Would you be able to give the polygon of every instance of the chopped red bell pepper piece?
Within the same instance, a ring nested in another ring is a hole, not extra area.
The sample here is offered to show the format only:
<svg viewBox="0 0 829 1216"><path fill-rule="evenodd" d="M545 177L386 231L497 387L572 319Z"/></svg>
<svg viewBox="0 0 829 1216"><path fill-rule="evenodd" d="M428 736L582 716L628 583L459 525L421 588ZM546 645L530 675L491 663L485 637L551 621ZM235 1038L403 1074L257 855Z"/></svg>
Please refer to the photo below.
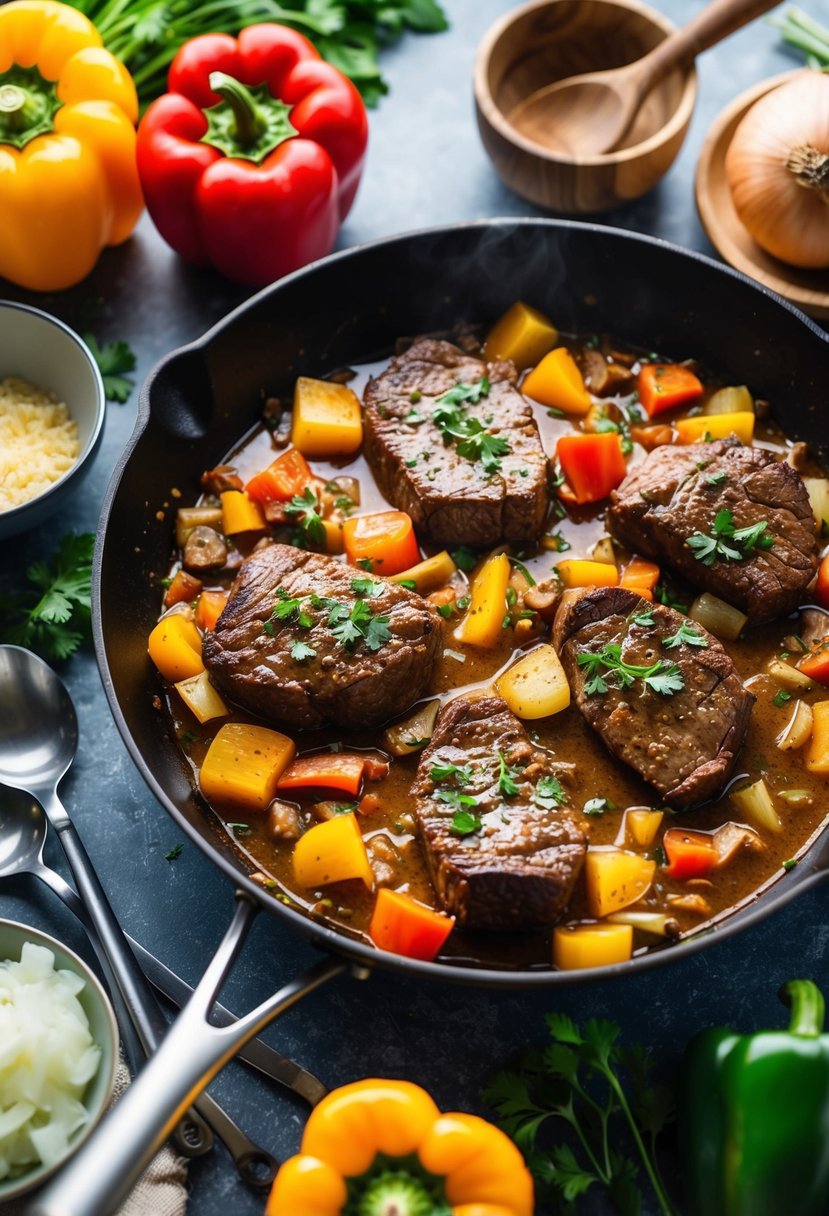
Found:
<svg viewBox="0 0 829 1216"><path fill-rule="evenodd" d="M829 634L821 641L816 643L809 654L797 663L798 669L810 678L822 684L829 684Z"/></svg>
<svg viewBox="0 0 829 1216"><path fill-rule="evenodd" d="M826 554L822 559L819 566L815 594L817 603L822 607L829 610L829 554Z"/></svg>
<svg viewBox="0 0 829 1216"><path fill-rule="evenodd" d="M245 485L245 492L262 506L274 501L288 501L295 495L302 496L313 479L313 475L306 459L297 449L292 448L282 454L265 469L254 475Z"/></svg>
<svg viewBox="0 0 829 1216"><path fill-rule="evenodd" d="M220 33L198 36L180 47L168 74L169 92L151 103L140 123L137 141L137 164L147 208L161 235L182 257L199 265L211 265L233 280L259 288L329 252L355 196L363 166L368 128L365 106L356 88L336 67L324 61L304 35L274 22L245 27L237 39Z"/></svg>
<svg viewBox="0 0 829 1216"><path fill-rule="evenodd" d="M281 791L308 788L321 788L341 791L354 795L358 795L365 769L366 758L358 754L322 752L295 759L284 771L278 781L277 789Z"/></svg>
<svg viewBox="0 0 829 1216"><path fill-rule="evenodd" d="M663 871L666 876L682 881L706 876L714 867L718 860L718 852L712 835L701 831L689 831L679 828L670 828L664 833L662 846L668 859L668 864Z"/></svg>
<svg viewBox="0 0 829 1216"><path fill-rule="evenodd" d="M637 384L639 399L649 418L697 398L703 394L704 388L698 377L682 364L648 363L643 366L639 374Z"/></svg>
<svg viewBox="0 0 829 1216"><path fill-rule="evenodd" d="M558 493L563 500L583 504L601 501L624 479L627 469L619 434L615 432L599 433L577 433L565 435L558 440L556 456L567 483L560 487Z"/></svg>

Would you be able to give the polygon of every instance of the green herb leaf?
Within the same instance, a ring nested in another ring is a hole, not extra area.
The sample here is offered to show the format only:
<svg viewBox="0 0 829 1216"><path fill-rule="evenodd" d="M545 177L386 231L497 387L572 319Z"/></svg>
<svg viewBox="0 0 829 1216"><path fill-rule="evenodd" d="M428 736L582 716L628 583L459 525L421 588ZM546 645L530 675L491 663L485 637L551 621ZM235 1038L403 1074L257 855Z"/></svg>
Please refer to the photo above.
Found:
<svg viewBox="0 0 829 1216"><path fill-rule="evenodd" d="M290 651L291 656L295 661L302 662L315 658L317 653L314 648L302 641L297 641L292 644Z"/></svg>
<svg viewBox="0 0 829 1216"><path fill-rule="evenodd" d="M508 765L503 753L499 751L499 772L497 784L498 793L506 798L515 797L520 791L516 780L520 775L519 768Z"/></svg>
<svg viewBox="0 0 829 1216"><path fill-rule="evenodd" d="M458 568L465 573L471 572L478 563L480 559L480 555L466 545L462 545L451 551L450 555Z"/></svg>
<svg viewBox="0 0 829 1216"><path fill-rule="evenodd" d="M459 785L467 785L472 778L472 770L470 765L458 766L451 763L445 764L435 764L431 767L430 776L433 781L443 781L449 777L454 776Z"/></svg>
<svg viewBox="0 0 829 1216"><path fill-rule="evenodd" d="M356 578L351 580L351 588L357 596L367 599L374 598L383 593L383 584L377 580L364 578Z"/></svg>
<svg viewBox="0 0 829 1216"><path fill-rule="evenodd" d="M462 810L458 810L453 817L450 829L451 834L460 837L465 837L481 830L481 820L478 815L468 811Z"/></svg>
<svg viewBox="0 0 829 1216"><path fill-rule="evenodd" d="M655 625L655 620L652 609L648 609L633 615L630 619L632 623L644 628L648 628Z"/></svg>
<svg viewBox="0 0 829 1216"><path fill-rule="evenodd" d="M739 529L734 529L733 514L729 509L721 509L715 516L710 534L697 532L688 537L686 543L694 552L696 559L707 566L712 566L716 560L740 561L756 549L770 549L774 543L774 538L766 532L768 526L767 521L760 521L753 525Z"/></svg>
<svg viewBox="0 0 829 1216"><path fill-rule="evenodd" d="M181 842L177 842L170 850L164 854L165 860L171 862L177 859L181 855L184 846Z"/></svg>
<svg viewBox="0 0 829 1216"><path fill-rule="evenodd" d="M84 335L84 340L89 348L101 373L106 400L124 404L128 399L134 387L134 382L123 374L134 371L136 364L136 357L126 341L120 340L100 345L94 336L88 333Z"/></svg>
<svg viewBox="0 0 829 1216"><path fill-rule="evenodd" d="M773 702L775 706L780 707L784 706L792 698L792 694L782 688L777 690L773 698Z"/></svg>
<svg viewBox="0 0 829 1216"><path fill-rule="evenodd" d="M543 809L550 810L566 802L566 793L559 779L553 775L548 775L538 779L533 796L533 802Z"/></svg>
<svg viewBox="0 0 829 1216"><path fill-rule="evenodd" d="M95 540L94 534L64 534L51 558L33 563L26 571L27 586L24 590L0 596L0 638L4 642L19 645L32 650L48 660L59 661L67 659L91 638L91 598L92 562Z"/></svg>
<svg viewBox="0 0 829 1216"><path fill-rule="evenodd" d="M629 664L621 658L621 643L608 643L599 652L581 651L577 656L577 664L584 669L587 677L584 687L586 695L604 695L608 690L607 676L611 674L615 677L617 686L623 688L630 687L636 679L641 679L647 687L663 695L671 695L684 689L684 679L678 666L666 660L658 660L648 666Z"/></svg>
<svg viewBox="0 0 829 1216"><path fill-rule="evenodd" d="M687 621L683 621L675 633L668 637L662 639L662 644L665 648L672 649L683 644L698 648L707 648L709 644L704 634Z"/></svg>
<svg viewBox="0 0 829 1216"><path fill-rule="evenodd" d="M582 809L585 815L592 816L596 816L604 814L607 810L612 809L613 805L607 798L601 797L595 797L586 801Z"/></svg>
<svg viewBox="0 0 829 1216"><path fill-rule="evenodd" d="M299 547L324 546L326 538L325 528L319 510L319 502L312 488L308 486L302 495L294 495L284 507L285 514L295 519L298 526L294 536L294 543Z"/></svg>

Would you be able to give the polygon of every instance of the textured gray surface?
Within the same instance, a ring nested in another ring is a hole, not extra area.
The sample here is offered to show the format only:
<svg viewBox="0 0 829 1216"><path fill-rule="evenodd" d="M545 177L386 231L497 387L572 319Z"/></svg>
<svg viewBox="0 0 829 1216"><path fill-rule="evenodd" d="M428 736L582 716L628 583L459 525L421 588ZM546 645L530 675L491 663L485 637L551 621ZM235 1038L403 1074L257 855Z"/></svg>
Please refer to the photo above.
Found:
<svg viewBox="0 0 829 1216"><path fill-rule="evenodd" d="M826 983L828 935L823 890L807 893L762 924L687 960L626 980L593 984L550 995L466 990L380 973L364 985L342 979L307 1000L267 1033L268 1040L318 1073L331 1086L368 1074L409 1077L426 1085L444 1108L480 1109L479 1092L489 1073L522 1046L544 1040L543 1014L554 1007L579 1018L602 1016L619 1021L627 1038L649 1044L659 1064L670 1077L687 1036L702 1026L724 1022L747 1028L782 1021L776 988L793 975L808 975ZM339 247L428 225L487 216L539 214L500 184L482 150L475 125L471 85L474 48L492 21L511 6L502 0L449 0L451 31L435 37L409 37L383 56L391 93L371 115L371 145L365 176L353 213L339 235ZM81 654L60 668L77 704L81 738L77 762L61 789L119 917L130 933L188 979L198 978L231 912L232 894L225 880L191 843L173 864L163 858L179 836L138 775L110 717L92 654ZM44 307L83 331L91 302L102 301L94 329L101 338L127 337L137 352L139 381L168 350L197 336L246 294L214 275L187 268L166 248L146 217L127 247L105 253L90 280L59 296L36 296L0 282L0 294ZM758 22L700 58L698 107L684 149L662 184L647 197L600 220L711 253L692 202L694 166L706 130L720 108L749 85L795 65L767 25ZM109 404L104 442L91 479L67 515L1 549L0 585L13 578L15 567L50 552L60 531L93 529L111 469L133 427L136 393L126 406ZM304 1108L237 1064L231 1064L210 1089L247 1130L280 1157L296 1151L301 1133ZM221 999L240 1011L312 961L312 952L274 921L261 917ZM191 1212L201 1216L253 1216L263 1210L263 1198L244 1189L221 1148L191 1167ZM50 892L24 880L0 888L0 914L26 920L60 936L88 957L81 934ZM656 6L680 24L702 8L698 0L658 0ZM829 20L827 0L814 0L809 11ZM581 1209L589 1214L605 1210L589 1196ZM47 860L64 869L56 845Z"/></svg>

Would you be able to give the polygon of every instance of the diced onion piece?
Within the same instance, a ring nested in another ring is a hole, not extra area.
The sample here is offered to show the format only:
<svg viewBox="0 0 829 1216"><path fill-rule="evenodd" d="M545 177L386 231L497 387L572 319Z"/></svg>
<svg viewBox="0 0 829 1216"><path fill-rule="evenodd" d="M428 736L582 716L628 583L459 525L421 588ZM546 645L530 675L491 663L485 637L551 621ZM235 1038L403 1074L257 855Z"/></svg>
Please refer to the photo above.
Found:
<svg viewBox="0 0 829 1216"><path fill-rule="evenodd" d="M602 923L598 924L579 924L556 926L553 933L553 964L561 970L571 970L605 966L629 960L632 956L633 940L633 930L630 925Z"/></svg>
<svg viewBox="0 0 829 1216"><path fill-rule="evenodd" d="M705 406L704 414L711 415L749 412L753 414L755 409L753 397L746 385L723 387L712 394Z"/></svg>
<svg viewBox="0 0 829 1216"><path fill-rule="evenodd" d="M429 742L440 705L440 700L434 699L423 703L404 721L387 728L383 736L383 747L397 757L418 753Z"/></svg>
<svg viewBox="0 0 829 1216"><path fill-rule="evenodd" d="M815 687L814 683L807 675L790 664L778 659L773 659L767 665L766 672L778 683L789 690L800 691L809 691Z"/></svg>
<svg viewBox="0 0 829 1216"><path fill-rule="evenodd" d="M511 710L518 718L531 720L548 717L566 708L570 702L570 687L557 653L551 644L543 644L521 658L496 681L495 688Z"/></svg>
<svg viewBox="0 0 829 1216"><path fill-rule="evenodd" d="M829 525L829 478L803 478L818 528Z"/></svg>
<svg viewBox="0 0 829 1216"><path fill-rule="evenodd" d="M745 614L719 598L705 591L692 602L688 615L719 639L733 641L738 639L748 618Z"/></svg>
<svg viewBox="0 0 829 1216"><path fill-rule="evenodd" d="M729 797L741 813L751 820L759 827L775 833L782 831L782 824L775 808L769 791L764 779L760 778L752 784L730 792Z"/></svg>
<svg viewBox="0 0 829 1216"><path fill-rule="evenodd" d="M813 798L811 792L806 789L792 789L787 788L776 791L776 797L783 799L786 803L795 808L811 805Z"/></svg>
<svg viewBox="0 0 829 1216"><path fill-rule="evenodd" d="M811 708L806 702L797 701L788 723L776 740L777 747L782 750L795 750L805 745L811 736L813 727L813 713Z"/></svg>
<svg viewBox="0 0 829 1216"><path fill-rule="evenodd" d="M616 557L613 543L610 537L604 536L594 545L591 551L591 559L596 562L611 564L616 566Z"/></svg>
<svg viewBox="0 0 829 1216"><path fill-rule="evenodd" d="M611 914L605 919L615 924L629 925L635 929L658 937L675 938L679 933L679 925L677 920L672 916L662 913L631 909L627 909Z"/></svg>
<svg viewBox="0 0 829 1216"><path fill-rule="evenodd" d="M589 849L585 860L584 868L587 902L591 915L601 917L636 902L644 896L652 883L656 868L656 862L636 854L613 848Z"/></svg>
<svg viewBox="0 0 829 1216"><path fill-rule="evenodd" d="M230 711L218 692L210 682L207 671L202 671L196 675L177 682L174 686L184 702L201 724L217 717L228 716Z"/></svg>

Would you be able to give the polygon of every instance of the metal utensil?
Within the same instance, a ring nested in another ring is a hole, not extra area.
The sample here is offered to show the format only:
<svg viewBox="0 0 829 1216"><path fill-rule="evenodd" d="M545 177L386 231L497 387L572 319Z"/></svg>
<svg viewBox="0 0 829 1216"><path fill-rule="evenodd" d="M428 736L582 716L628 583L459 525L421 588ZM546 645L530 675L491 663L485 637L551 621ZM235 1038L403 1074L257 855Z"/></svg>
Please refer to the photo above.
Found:
<svg viewBox="0 0 829 1216"><path fill-rule="evenodd" d="M0 879L29 874L44 882L88 929L91 924L86 909L75 891L60 874L43 863L43 853L48 833L48 821L39 803L19 791L0 788ZM256 1037L237 1052L237 1058L271 1080L289 1089L313 1107L325 1096L327 1089L320 1080L306 1069ZM194 988L128 934L127 940L145 975L155 989L180 1009L192 996ZM217 1002L213 1009L214 1024L229 1026L238 1020L236 1015ZM96 948L97 936L90 936L91 945ZM120 995L116 991L114 1004Z"/></svg>
<svg viewBox="0 0 829 1216"><path fill-rule="evenodd" d="M73 874L102 967L112 992L118 992L146 1057L157 1049L168 1030L167 1022L127 942L81 840L56 790L75 757L78 739L77 718L72 700L61 680L46 663L27 649L3 645L0 649L0 782L26 793L39 802L57 832ZM200 1095L184 1113L184 1121L173 1126L178 1149L189 1156L200 1155L212 1147L212 1131L225 1143L243 1180L254 1186L268 1186L279 1165L272 1156L249 1139L209 1095Z"/></svg>
<svg viewBox="0 0 829 1216"><path fill-rule="evenodd" d="M581 74L543 86L519 103L509 115L510 122L528 138L584 160L612 151L621 142L649 91L675 67L691 63L696 56L777 4L780 0L714 0L690 22L677 30L642 58L620 67Z"/></svg>

